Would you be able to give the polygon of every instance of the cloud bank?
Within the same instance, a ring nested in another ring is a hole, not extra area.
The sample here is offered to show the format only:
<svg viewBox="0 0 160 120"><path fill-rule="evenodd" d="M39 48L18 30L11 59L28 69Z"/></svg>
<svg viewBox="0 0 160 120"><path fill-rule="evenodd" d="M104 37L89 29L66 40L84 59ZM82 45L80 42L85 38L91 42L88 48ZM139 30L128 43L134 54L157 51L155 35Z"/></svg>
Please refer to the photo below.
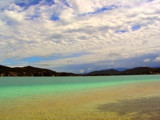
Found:
<svg viewBox="0 0 160 120"><path fill-rule="evenodd" d="M145 57L141 60L144 64L152 62L152 60L159 56L160 50L160 0L109 0L36 0L23 0L25 1L17 0L0 0L0 52L1 50L0 59L1 64L12 65L28 65L32 64L36 66L46 66L54 69L66 66L73 66L85 64L93 64L98 66L111 67L123 67L118 64L130 67L138 66L138 64L133 65L126 63L126 60L132 59L137 62L141 55ZM29 58L37 58L41 58L34 62L29 60L23 60ZM146 58L146 56L152 56L153 54L154 58ZM92 69L91 66L83 69ZM78 72L84 71L81 67ZM158 59L154 61L160 60Z"/></svg>

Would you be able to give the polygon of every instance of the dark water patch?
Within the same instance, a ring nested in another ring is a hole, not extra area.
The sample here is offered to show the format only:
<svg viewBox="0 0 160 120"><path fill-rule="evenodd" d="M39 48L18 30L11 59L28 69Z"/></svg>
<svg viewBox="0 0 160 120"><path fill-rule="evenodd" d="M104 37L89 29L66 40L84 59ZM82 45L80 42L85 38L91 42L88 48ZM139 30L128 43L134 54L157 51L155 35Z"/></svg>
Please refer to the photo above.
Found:
<svg viewBox="0 0 160 120"><path fill-rule="evenodd" d="M115 112L122 117L129 115L133 115L129 117L133 119L131 120L160 120L160 97L152 97L150 98L146 98L134 99L120 100L120 101L107 104L103 104L98 106L97 109L101 112Z"/></svg>

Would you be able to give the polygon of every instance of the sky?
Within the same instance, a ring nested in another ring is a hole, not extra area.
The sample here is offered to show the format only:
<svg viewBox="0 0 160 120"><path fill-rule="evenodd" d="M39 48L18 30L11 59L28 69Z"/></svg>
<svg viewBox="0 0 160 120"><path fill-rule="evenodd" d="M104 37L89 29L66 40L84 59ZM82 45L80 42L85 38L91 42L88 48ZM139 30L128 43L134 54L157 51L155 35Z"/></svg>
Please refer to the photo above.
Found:
<svg viewBox="0 0 160 120"><path fill-rule="evenodd" d="M0 0L0 64L13 67L16 66L26 66L31 65L37 67L52 69L52 70L79 73L85 73L97 70L116 68L130 68L142 66L155 67L160 67L160 0Z"/></svg>

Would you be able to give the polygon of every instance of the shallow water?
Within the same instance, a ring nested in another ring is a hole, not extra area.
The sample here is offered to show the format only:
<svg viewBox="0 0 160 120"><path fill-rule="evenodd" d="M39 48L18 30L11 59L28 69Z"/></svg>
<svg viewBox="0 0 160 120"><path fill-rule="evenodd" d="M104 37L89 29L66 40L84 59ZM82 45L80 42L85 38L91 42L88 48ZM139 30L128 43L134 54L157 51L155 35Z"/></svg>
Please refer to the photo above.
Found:
<svg viewBox="0 0 160 120"><path fill-rule="evenodd" d="M98 106L97 109L103 112L112 112L116 111L120 116L123 116L127 114L132 114L133 112L135 117L132 117L133 120L138 120L143 119L143 115L148 115L148 119L151 120L159 120L160 118L160 97L147 97L149 98L142 97L142 98L126 100L122 100L114 102L107 104L103 104Z"/></svg>
<svg viewBox="0 0 160 120"><path fill-rule="evenodd" d="M160 80L160 76L154 75L150 75L152 76L117 76L97 77L4 77L0 78L0 100L1 98L10 97L8 98L14 97L32 95L43 94L52 93L59 94L63 92L73 91L89 89L101 87L107 87L124 84L141 82L145 82L156 81Z"/></svg>
<svg viewBox="0 0 160 120"><path fill-rule="evenodd" d="M159 117L157 110L160 110L159 104L160 92L160 75L143 75L139 76L118 76L78 77L0 77L0 120L26 120L30 119L35 120L73 120L104 120L115 120L119 119L128 120L142 119L147 120L155 119ZM147 107L148 103L150 105ZM141 113L143 115L141 118Z"/></svg>

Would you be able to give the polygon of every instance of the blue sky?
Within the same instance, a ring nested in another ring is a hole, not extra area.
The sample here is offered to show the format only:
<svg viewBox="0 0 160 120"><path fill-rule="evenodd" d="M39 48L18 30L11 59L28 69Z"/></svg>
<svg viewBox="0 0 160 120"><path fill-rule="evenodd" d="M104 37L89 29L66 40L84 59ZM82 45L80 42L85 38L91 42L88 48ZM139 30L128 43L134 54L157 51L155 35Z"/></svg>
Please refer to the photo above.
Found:
<svg viewBox="0 0 160 120"><path fill-rule="evenodd" d="M32 66L47 68L58 71L74 72L79 73L84 73L96 70L115 68L131 68L141 66L160 67L160 0L0 0L0 52L1 50L0 59L0 64L10 66L21 66L34 65Z"/></svg>

